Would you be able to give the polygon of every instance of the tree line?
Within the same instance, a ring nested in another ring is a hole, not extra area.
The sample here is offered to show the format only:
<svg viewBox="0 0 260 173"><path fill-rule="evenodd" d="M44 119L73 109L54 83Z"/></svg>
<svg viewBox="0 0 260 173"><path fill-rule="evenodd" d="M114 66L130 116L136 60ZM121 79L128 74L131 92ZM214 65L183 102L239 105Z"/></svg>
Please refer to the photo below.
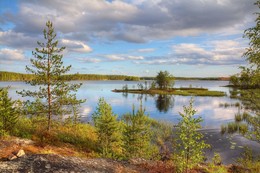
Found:
<svg viewBox="0 0 260 173"><path fill-rule="evenodd" d="M136 76L117 75L110 75L92 74L67 74L62 77L66 80L121 80L132 81L136 81L140 80L140 78ZM0 81L29 81L34 79L36 75L30 74L16 73L14 72L0 71Z"/></svg>

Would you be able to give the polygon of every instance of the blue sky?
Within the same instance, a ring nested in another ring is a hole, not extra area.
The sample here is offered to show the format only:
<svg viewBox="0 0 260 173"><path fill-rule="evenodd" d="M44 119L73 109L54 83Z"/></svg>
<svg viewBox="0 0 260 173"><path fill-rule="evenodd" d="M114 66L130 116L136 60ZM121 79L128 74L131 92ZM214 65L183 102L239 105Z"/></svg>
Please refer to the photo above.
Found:
<svg viewBox="0 0 260 173"><path fill-rule="evenodd" d="M238 66L246 64L245 60L242 55L248 45L248 40L243 38L243 31L247 28L254 26L255 15L253 13L257 11L253 0L127 0L123 1L115 0L106 1L102 0L19 0L0 0L0 71L25 72L25 65L30 65L31 52L37 47L37 41L44 41L42 32L48 19L54 24L60 46L66 46L64 53L64 65L72 65L71 73L117 74L141 76L155 76L159 70L167 70L175 76L194 77L208 77L229 76L239 72Z"/></svg>

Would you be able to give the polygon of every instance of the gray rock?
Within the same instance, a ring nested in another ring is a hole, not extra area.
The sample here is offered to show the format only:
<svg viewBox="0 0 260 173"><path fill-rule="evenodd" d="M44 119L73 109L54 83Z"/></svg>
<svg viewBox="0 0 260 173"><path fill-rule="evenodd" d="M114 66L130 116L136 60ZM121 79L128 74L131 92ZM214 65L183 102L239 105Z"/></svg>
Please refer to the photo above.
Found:
<svg viewBox="0 0 260 173"><path fill-rule="evenodd" d="M51 165L50 164L46 164L45 167L46 169L50 169L51 167Z"/></svg>

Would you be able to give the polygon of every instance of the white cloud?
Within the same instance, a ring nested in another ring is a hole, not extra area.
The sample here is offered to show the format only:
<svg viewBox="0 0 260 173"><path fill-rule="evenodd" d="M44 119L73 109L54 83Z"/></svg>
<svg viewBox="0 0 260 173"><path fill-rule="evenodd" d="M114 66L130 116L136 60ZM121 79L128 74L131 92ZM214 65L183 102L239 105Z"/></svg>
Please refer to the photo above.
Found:
<svg viewBox="0 0 260 173"><path fill-rule="evenodd" d="M143 60L145 58L142 56L133 56L129 55L124 57L126 58L124 59L135 60Z"/></svg>
<svg viewBox="0 0 260 173"><path fill-rule="evenodd" d="M9 30L10 31L0 31L0 45L11 47L18 48L22 48L31 49L31 50L37 46L37 38L39 37L33 37L23 34L25 33L20 33Z"/></svg>
<svg viewBox="0 0 260 173"><path fill-rule="evenodd" d="M18 61L22 61L25 60L24 52L21 50L14 49L2 48L4 49L0 49L0 62L4 64L10 64Z"/></svg>
<svg viewBox="0 0 260 173"><path fill-rule="evenodd" d="M75 58L81 62L86 63L92 63L109 62L123 61L127 61L136 60L134 61L144 60L144 57L142 56L137 56L121 54L107 54L103 55L94 55L84 58Z"/></svg>
<svg viewBox="0 0 260 173"><path fill-rule="evenodd" d="M81 62L86 63L97 63L102 62L102 60L97 58L92 58L89 57L85 58L75 58Z"/></svg>
<svg viewBox="0 0 260 173"><path fill-rule="evenodd" d="M14 24L14 31L20 33L25 33L26 35L39 34L42 30L46 21L51 20L54 22L56 29L64 34L64 38L68 34L73 37L73 33L77 33L73 39L82 40L76 35L84 35L88 38L93 38L117 40L122 40L132 42L144 42L152 40L168 39L180 35L184 36L197 35L203 33L228 33L233 34L243 30L245 25L249 22L248 19L253 20L252 13L258 10L253 6L254 0L209 0L205 1L191 0L155 0L125 1L115 0L110 2L103 0L98 1L86 0L68 0L64 1L52 0L44 0L46 1L37 0L33 1L29 0L24 0L19 3L19 9L17 13L7 13L0 15L0 19L5 23L10 22Z"/></svg>
<svg viewBox="0 0 260 173"><path fill-rule="evenodd" d="M150 64L159 65L166 64L164 65L171 64L178 64L201 65L228 65L232 64L240 65L245 62L242 56L244 49L244 45L236 41L230 40L222 40L218 41L208 42L206 46L195 44L179 44L172 46L172 52L170 55L158 57L159 56L145 58L144 61L135 61L135 63L140 64Z"/></svg>
<svg viewBox="0 0 260 173"><path fill-rule="evenodd" d="M132 60L142 60L145 58L142 56L134 56L130 55L118 54L112 54L108 55L104 55L103 57L111 61L117 61Z"/></svg>
<svg viewBox="0 0 260 173"><path fill-rule="evenodd" d="M92 49L87 45L80 41L70 40L66 39L62 39L61 42L62 45L66 46L66 49L67 47L69 51L84 53L87 53L92 51Z"/></svg>
<svg viewBox="0 0 260 173"><path fill-rule="evenodd" d="M118 61L125 60L125 58L119 55L105 55L104 57L112 61Z"/></svg>
<svg viewBox="0 0 260 173"><path fill-rule="evenodd" d="M153 48L146 48L144 49L138 49L137 52L146 53L154 52L156 50Z"/></svg>

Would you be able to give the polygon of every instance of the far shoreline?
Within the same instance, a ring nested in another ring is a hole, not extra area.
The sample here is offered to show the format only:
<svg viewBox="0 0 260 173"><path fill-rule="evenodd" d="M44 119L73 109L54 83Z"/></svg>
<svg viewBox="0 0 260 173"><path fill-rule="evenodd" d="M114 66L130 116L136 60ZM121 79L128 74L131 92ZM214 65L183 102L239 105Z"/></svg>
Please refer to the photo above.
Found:
<svg viewBox="0 0 260 173"><path fill-rule="evenodd" d="M68 79L68 81L77 81L75 80L82 81L87 81L91 80L96 81L104 81L108 80L115 81L113 80L124 81L148 81L155 80L155 77L151 77L141 76L143 77L125 75L107 74L81 74L78 73L74 74L68 74L64 76L65 80ZM14 72L0 71L0 81L3 82L12 82L16 81L18 82L29 81L33 79L35 75L30 74L20 73ZM230 77L174 77L174 80L183 80L183 81L187 80L191 80L196 81L194 80L202 81L206 81L204 80L211 81L229 81Z"/></svg>

